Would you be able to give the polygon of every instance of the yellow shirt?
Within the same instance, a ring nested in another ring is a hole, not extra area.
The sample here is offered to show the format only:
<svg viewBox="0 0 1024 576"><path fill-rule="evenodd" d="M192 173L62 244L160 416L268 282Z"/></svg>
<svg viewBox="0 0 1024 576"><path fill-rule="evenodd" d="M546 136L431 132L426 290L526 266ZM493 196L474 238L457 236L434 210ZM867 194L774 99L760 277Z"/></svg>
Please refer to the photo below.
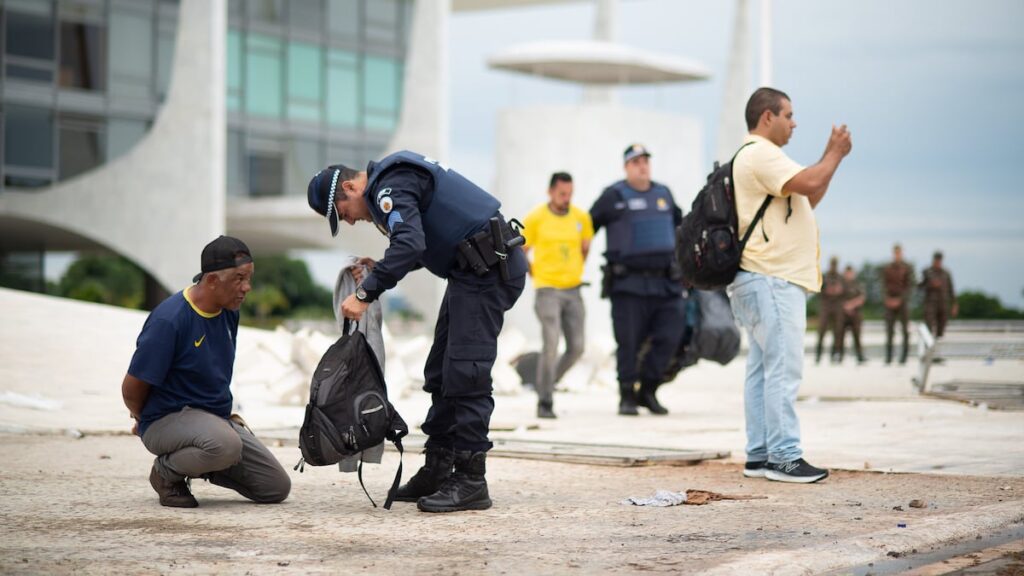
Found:
<svg viewBox="0 0 1024 576"><path fill-rule="evenodd" d="M748 271L778 277L812 292L819 292L822 281L819 260L819 234L813 210L807 197L784 190L783 186L804 168L792 160L774 143L758 135L748 135L745 141L754 143L741 149L733 164L739 231L741 239L767 194L778 197L773 200L748 240L741 261L741 268ZM792 214L786 220L791 199Z"/></svg>
<svg viewBox="0 0 1024 576"><path fill-rule="evenodd" d="M584 264L582 249L583 241L592 239L594 233L591 218L587 212L570 204L568 214L560 215L553 213L546 203L537 207L526 216L523 229L526 245L533 253L531 269L535 288L551 288L564 289L577 287L581 284Z"/></svg>

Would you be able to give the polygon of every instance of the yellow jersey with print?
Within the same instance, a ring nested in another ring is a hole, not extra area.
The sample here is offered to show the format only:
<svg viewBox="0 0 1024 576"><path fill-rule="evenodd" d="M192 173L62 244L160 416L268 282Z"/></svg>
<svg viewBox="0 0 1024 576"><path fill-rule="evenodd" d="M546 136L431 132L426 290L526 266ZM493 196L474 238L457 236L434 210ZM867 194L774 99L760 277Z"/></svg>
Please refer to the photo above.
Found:
<svg viewBox="0 0 1024 576"><path fill-rule="evenodd" d="M740 265L743 270L781 278L810 292L820 292L822 280L820 265L819 232L812 206L807 197L784 189L784 185L805 168L789 158L776 144L760 136L748 135L745 141L752 144L741 149L733 163L733 171L740 238L744 234L767 194L775 197L754 229L743 252Z"/></svg>
<svg viewBox="0 0 1024 576"><path fill-rule="evenodd" d="M526 245L532 252L531 272L535 288L550 288L565 289L577 287L582 283L584 260L582 250L582 243L593 238L593 226L589 213L571 204L567 213L563 215L554 213L546 203L537 207L525 217L523 233Z"/></svg>

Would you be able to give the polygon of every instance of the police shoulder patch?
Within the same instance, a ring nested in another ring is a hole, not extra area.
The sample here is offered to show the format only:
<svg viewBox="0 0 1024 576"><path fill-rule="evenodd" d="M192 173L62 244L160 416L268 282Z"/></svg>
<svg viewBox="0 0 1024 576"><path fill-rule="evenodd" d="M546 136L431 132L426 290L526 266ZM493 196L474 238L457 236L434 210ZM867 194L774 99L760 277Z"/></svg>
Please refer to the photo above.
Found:
<svg viewBox="0 0 1024 576"><path fill-rule="evenodd" d="M378 201L378 205L381 211L386 214L390 213L394 207L393 199L389 196L382 196Z"/></svg>

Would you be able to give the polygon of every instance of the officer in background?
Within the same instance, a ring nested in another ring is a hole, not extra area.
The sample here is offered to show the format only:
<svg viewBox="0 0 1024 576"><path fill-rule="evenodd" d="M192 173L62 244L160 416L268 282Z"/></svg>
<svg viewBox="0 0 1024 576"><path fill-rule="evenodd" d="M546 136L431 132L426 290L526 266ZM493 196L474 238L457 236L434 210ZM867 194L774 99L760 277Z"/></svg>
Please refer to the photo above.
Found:
<svg viewBox="0 0 1024 576"><path fill-rule="evenodd" d="M854 267L847 265L843 273L842 280L843 292L841 297L840 316L838 328L838 362L842 363L845 351L845 336L848 330L852 333L855 351L858 364L862 364L866 362L861 343L861 339L863 319L862 309L866 299L866 292L864 287L858 280Z"/></svg>
<svg viewBox="0 0 1024 576"><path fill-rule="evenodd" d="M355 292L341 303L343 317L359 319L373 301L420 265L448 282L438 316L433 343L424 367L425 389L432 397L432 403L421 429L427 434L425 465L396 492L396 501L416 501L419 509L426 512L448 512L485 509L491 506L485 478L486 452L493 446L488 439L490 417L494 409L491 372L505 312L515 304L525 285L527 262L520 247L523 237L503 220L498 200L456 172L430 158L404 150L369 164L364 172L337 164L316 173L308 185L308 201L312 210L327 217L332 235L337 235L340 220L352 225L359 221L372 222L390 241L381 261L362 259L371 269Z"/></svg>
<svg viewBox="0 0 1024 576"><path fill-rule="evenodd" d="M580 357L584 350L585 309L581 293L582 277L594 229L589 214L572 203L573 183L571 175L565 172L556 172L550 178L547 202L538 206L524 218L525 254L534 253L529 266L535 289L535 311L541 324L542 350L537 368L536 387L538 397L537 416L541 418L556 418L553 408L553 394L555 385ZM565 351L559 358L558 351L559 341L564 333L566 344Z"/></svg>
<svg viewBox="0 0 1024 576"><path fill-rule="evenodd" d="M886 339L886 364L891 364L893 355L893 344L895 324L896 320L900 321L902 330L903 342L902 351L900 357L900 364L904 364L907 360L909 341L909 332L908 328L909 318L910 295L914 285L913 268L902 259L902 247L897 243L893 248L893 261L883 268L882 273L883 293L885 313Z"/></svg>
<svg viewBox="0 0 1024 576"><path fill-rule="evenodd" d="M816 350L816 363L820 363L825 335L828 331L832 331L831 361L836 362L839 354L838 337L842 320L842 301L844 290L843 277L838 268L838 258L834 256L830 259L829 268L823 278L821 293L819 300L818 336Z"/></svg>
<svg viewBox="0 0 1024 576"><path fill-rule="evenodd" d="M925 322L932 335L937 338L943 337L946 324L950 313L955 318L958 314L958 305L956 301L951 274L942 267L943 256L942 252L935 252L931 266L923 271L923 277L920 286L924 291L924 312Z"/></svg>
<svg viewBox="0 0 1024 576"><path fill-rule="evenodd" d="M626 178L607 187L589 210L596 234L602 227L607 229L607 247L603 294L610 296L614 334L618 346L616 356L620 394L619 415L638 415L638 404L659 415L667 414L668 410L658 402L655 393L667 365L677 350L683 333L685 313L680 272L675 259L675 227L681 223L682 215L668 187L650 180L650 154L642 145L633 144L624 151L624 165ZM651 346L640 367L637 360L641 345L650 336ZM638 380L639 396L635 388Z"/></svg>

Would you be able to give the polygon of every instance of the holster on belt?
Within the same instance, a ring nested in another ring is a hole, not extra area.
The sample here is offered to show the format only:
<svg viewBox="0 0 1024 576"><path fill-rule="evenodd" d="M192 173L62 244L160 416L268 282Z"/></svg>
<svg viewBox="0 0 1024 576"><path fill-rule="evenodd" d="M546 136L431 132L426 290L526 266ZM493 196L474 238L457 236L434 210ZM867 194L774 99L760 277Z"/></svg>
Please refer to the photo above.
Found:
<svg viewBox="0 0 1024 576"><path fill-rule="evenodd" d="M621 263L610 262L601 267L602 275L601 291L600 298L605 299L610 297L614 281L616 277L625 276L628 272L628 268Z"/></svg>
<svg viewBox="0 0 1024 576"><path fill-rule="evenodd" d="M507 258L510 251L526 241L519 230L523 226L513 218L512 223L517 224L518 228L509 225L499 215L490 219L488 228L459 243L456 257L458 265L464 269L471 269L477 276L484 276L493 266L498 265L501 276L504 281L509 280L509 272Z"/></svg>

